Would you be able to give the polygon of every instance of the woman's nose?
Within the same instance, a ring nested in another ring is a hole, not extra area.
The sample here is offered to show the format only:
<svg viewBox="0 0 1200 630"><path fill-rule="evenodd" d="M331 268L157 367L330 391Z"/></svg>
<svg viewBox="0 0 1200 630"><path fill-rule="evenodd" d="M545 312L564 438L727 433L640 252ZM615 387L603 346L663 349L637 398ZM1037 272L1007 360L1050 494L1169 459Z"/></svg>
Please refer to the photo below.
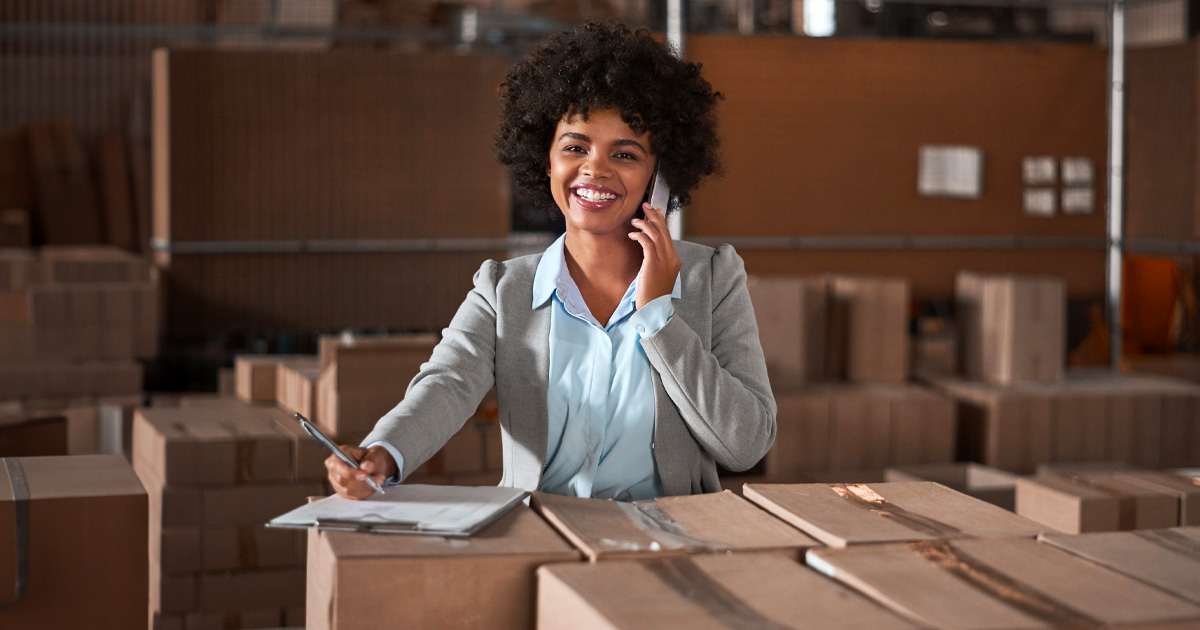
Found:
<svg viewBox="0 0 1200 630"><path fill-rule="evenodd" d="M593 177L604 177L608 176L610 172L609 163L606 157L598 153L591 153L585 162L583 168L584 173Z"/></svg>

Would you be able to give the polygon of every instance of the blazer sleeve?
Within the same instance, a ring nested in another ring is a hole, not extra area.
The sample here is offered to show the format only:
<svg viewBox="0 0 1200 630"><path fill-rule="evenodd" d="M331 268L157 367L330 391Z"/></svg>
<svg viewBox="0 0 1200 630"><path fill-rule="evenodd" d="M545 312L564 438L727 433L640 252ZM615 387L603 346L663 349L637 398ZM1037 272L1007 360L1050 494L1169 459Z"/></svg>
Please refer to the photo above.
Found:
<svg viewBox="0 0 1200 630"><path fill-rule="evenodd" d="M769 450L776 435L776 404L770 388L756 322L748 291L743 261L730 245L721 245L712 255L712 334L710 351L692 328L678 317L674 317L656 333L643 339L642 344L652 366L660 376L664 388L676 406L695 439L723 466L734 471L746 470L756 464Z"/></svg>
<svg viewBox="0 0 1200 630"><path fill-rule="evenodd" d="M504 264L488 259L474 276L474 285L432 352L430 360L422 365L417 375L411 382L402 401L379 420L362 444L382 441L394 446L404 458L403 479L429 459L466 423L494 383L496 344L496 287L503 274Z"/></svg>

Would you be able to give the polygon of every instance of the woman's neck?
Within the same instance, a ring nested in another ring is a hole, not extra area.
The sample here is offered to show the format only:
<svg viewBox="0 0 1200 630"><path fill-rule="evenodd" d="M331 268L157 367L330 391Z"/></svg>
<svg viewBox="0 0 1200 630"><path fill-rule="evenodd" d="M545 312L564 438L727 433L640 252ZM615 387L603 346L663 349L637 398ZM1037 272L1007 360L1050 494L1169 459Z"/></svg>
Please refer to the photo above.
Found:
<svg viewBox="0 0 1200 630"><path fill-rule="evenodd" d="M629 239L624 233L616 234L623 242L613 238L605 238L585 233L581 237L577 234L568 233L564 246L564 256L568 269L593 317L604 326L609 321L629 286L637 275L642 261L642 250L638 243Z"/></svg>

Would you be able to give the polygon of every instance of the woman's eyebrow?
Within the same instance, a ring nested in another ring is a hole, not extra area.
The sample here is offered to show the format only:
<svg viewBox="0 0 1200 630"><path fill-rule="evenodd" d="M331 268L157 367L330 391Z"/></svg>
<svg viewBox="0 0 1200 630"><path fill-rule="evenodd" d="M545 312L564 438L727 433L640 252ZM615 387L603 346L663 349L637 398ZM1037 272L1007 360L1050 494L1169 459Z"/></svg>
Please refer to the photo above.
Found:
<svg viewBox="0 0 1200 630"><path fill-rule="evenodd" d="M613 142L614 146L629 146L636 147L644 153L648 153L645 147L634 139L620 139ZM566 132L560 136L559 141L566 139L576 140L590 143L591 139L586 135L578 132Z"/></svg>

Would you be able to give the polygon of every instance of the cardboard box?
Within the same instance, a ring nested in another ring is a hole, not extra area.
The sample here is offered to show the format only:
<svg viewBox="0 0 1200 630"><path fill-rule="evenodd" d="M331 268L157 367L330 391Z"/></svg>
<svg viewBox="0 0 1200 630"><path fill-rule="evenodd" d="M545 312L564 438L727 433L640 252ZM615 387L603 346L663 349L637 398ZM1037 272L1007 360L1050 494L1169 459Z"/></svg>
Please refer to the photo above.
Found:
<svg viewBox="0 0 1200 630"><path fill-rule="evenodd" d="M1080 535L1048 534L1039 537L1041 541L1158 588L1195 604L1200 604L1200 580L1195 579L1200 573L1200 554L1195 553L1200 541L1200 527L1181 527L1130 532L1093 533Z"/></svg>
<svg viewBox="0 0 1200 630"><path fill-rule="evenodd" d="M772 480L780 482L799 481L814 473L879 470L891 465L951 462L954 457L956 430L956 407L950 398L927 389L911 385L859 384L830 384L809 387L793 393L777 395L777 436L774 444L766 457L766 473Z"/></svg>
<svg viewBox="0 0 1200 630"><path fill-rule="evenodd" d="M29 418L22 421L0 421L0 457L64 456L69 454L68 439L68 421L66 417L42 417L38 418Z"/></svg>
<svg viewBox="0 0 1200 630"><path fill-rule="evenodd" d="M147 532L147 494L126 461L117 455L83 455L62 457L12 458L0 466L0 541L0 591L7 600L16 592L17 561L15 545L29 545L26 590L0 611L0 628L84 628L125 629L145 626L148 588L146 566ZM17 520L14 488L20 489L29 512L27 525ZM25 483L12 480L13 464L17 466Z"/></svg>
<svg viewBox="0 0 1200 630"><path fill-rule="evenodd" d="M527 506L519 505L473 537L458 539L424 536L382 536L309 529L307 604L306 618L309 630L354 629L379 625L428 629L474 627L525 629L533 627L535 616L535 571L539 566L551 563L580 561L580 555Z"/></svg>
<svg viewBox="0 0 1200 630"><path fill-rule="evenodd" d="M960 324L964 374L971 379L1000 384L1028 381L1058 382L1063 378L1065 365L1066 301L1065 282L1059 278L1032 276L993 276L961 271L956 277L955 293Z"/></svg>
<svg viewBox="0 0 1200 630"><path fill-rule="evenodd" d="M593 628L629 629L638 628L676 629L707 628L778 628L836 630L867 628L880 630L918 627L855 593L801 565L773 554L750 553L659 558L639 561L609 561L597 564L551 564L538 569L538 608L537 627L542 630Z"/></svg>
<svg viewBox="0 0 1200 630"><path fill-rule="evenodd" d="M236 394L242 401L256 403L274 403L276 398L276 366L280 361L292 358L292 355L240 355L234 357L235 369Z"/></svg>
<svg viewBox="0 0 1200 630"><path fill-rule="evenodd" d="M187 408L154 408L140 409L136 412L133 430L135 467L145 466L170 486L280 481L288 481L294 473L295 436L279 429L277 421L284 413L274 408L214 406Z"/></svg>
<svg viewBox="0 0 1200 630"><path fill-rule="evenodd" d="M0 292L7 292L23 290L31 284L36 277L36 257L33 250L12 248L0 248Z"/></svg>
<svg viewBox="0 0 1200 630"><path fill-rule="evenodd" d="M831 318L841 320L832 322L832 330L845 330L844 343L838 334L830 334L831 341L837 345L831 352L845 355L845 379L854 382L905 383L908 379L910 343L908 321L911 297L908 280L896 278L881 278L833 276L829 280L829 288L832 301ZM835 372L830 375L837 378L839 373Z"/></svg>
<svg viewBox="0 0 1200 630"><path fill-rule="evenodd" d="M301 531L265 528L259 523L237 526L188 527L163 527L160 535L151 537L150 546L151 559L161 567L164 573L190 573L246 569L292 567L304 565L306 544Z"/></svg>
<svg viewBox="0 0 1200 630"><path fill-rule="evenodd" d="M777 395L797 389L806 383L825 380L825 365L828 298L824 280L815 278L763 277L755 276L747 279L747 288L754 306L754 311L772 388Z"/></svg>
<svg viewBox="0 0 1200 630"><path fill-rule="evenodd" d="M727 490L719 493L658 498L653 500L629 502L562 496L538 492L533 493L531 506L592 561L731 551L777 551L797 559L803 550L818 544L815 540L763 511Z"/></svg>
<svg viewBox="0 0 1200 630"><path fill-rule="evenodd" d="M1195 526L1200 525L1200 484L1185 476L1168 471L1149 471L1132 470L1115 472L1114 476L1124 481L1157 491L1176 496L1179 500L1179 520L1177 524L1181 526Z"/></svg>
<svg viewBox="0 0 1200 630"><path fill-rule="evenodd" d="M884 473L886 482L901 482L932 481L967 495L987 502L1010 511L1014 509L1016 475L994 468L973 463L952 463L893 467L886 469Z"/></svg>
<svg viewBox="0 0 1200 630"><path fill-rule="evenodd" d="M932 482L845 484L752 484L744 487L744 497L827 545L837 547L867 543L932 540L968 537L1033 537L1048 529L1044 526L1003 509Z"/></svg>
<svg viewBox="0 0 1200 630"><path fill-rule="evenodd" d="M315 357L295 358L277 364L276 385L276 401L282 408L291 412L299 413L315 423L318 419L317 406L317 382L321 374L316 356Z"/></svg>
<svg viewBox="0 0 1200 630"><path fill-rule="evenodd" d="M140 256L116 247L97 245L80 246L46 246L41 249L39 255L39 280L44 284L67 283L138 283L151 280L152 270L148 261Z"/></svg>
<svg viewBox="0 0 1200 630"><path fill-rule="evenodd" d="M402 400L409 384L419 371L421 365L429 359L439 339L434 334L359 337L344 336L322 336L319 342L321 374L317 390L318 419L322 429L349 443L357 443L368 434L378 420Z"/></svg>
<svg viewBox="0 0 1200 630"><path fill-rule="evenodd" d="M1099 627L1106 624L1151 622L1200 618L1200 607L1044 543L1030 539L1011 538L1005 539L965 539L810 550L807 555L808 564L838 581L864 593L895 612L926 628L1001 628L1013 630L1076 627Z"/></svg>
<svg viewBox="0 0 1200 630"><path fill-rule="evenodd" d="M1062 476L1041 475L1017 480L1015 492L1015 511L1019 514L1060 531L1075 534L1089 532L1122 531L1170 527L1178 522L1179 501L1176 496L1143 487L1108 474L1074 474Z"/></svg>

